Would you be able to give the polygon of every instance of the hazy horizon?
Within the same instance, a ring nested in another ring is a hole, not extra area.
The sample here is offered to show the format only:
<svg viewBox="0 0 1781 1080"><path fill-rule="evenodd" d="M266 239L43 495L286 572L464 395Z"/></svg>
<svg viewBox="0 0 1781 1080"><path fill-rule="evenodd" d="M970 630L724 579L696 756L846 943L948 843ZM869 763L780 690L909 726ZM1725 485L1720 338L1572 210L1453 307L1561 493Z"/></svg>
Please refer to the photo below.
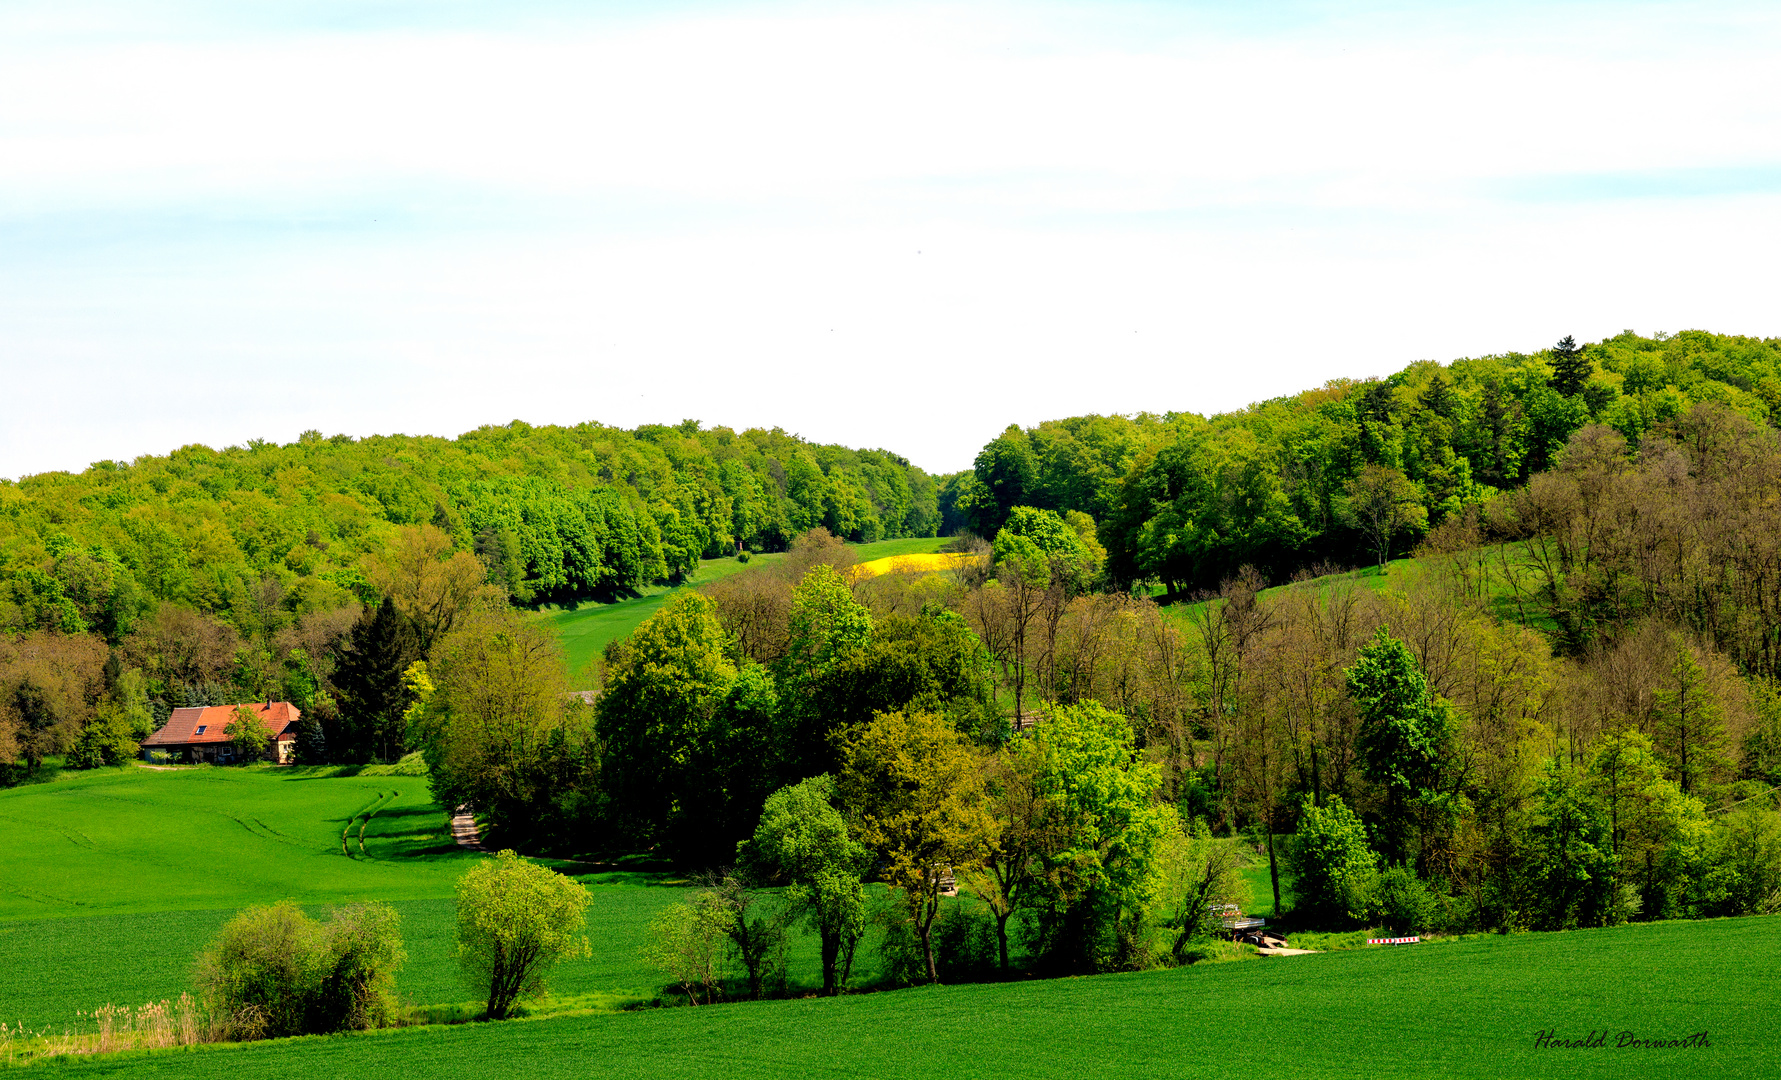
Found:
<svg viewBox="0 0 1781 1080"><path fill-rule="evenodd" d="M933 473L958 470L1003 426L1089 412L1219 412L1342 378L1637 329L1780 335L1765 254L1781 236L1781 11L1766 5L907 4L421 5L24 4L0 10L0 358L13 407L0 437L0 477L301 433L456 435L488 423L778 425L815 441L891 449Z"/></svg>

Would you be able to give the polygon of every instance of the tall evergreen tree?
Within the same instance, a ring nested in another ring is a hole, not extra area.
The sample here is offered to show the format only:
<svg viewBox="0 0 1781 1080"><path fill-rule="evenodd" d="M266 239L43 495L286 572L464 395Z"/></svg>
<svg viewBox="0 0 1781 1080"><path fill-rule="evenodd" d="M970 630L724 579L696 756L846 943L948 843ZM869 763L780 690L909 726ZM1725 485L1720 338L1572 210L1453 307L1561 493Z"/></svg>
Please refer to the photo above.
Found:
<svg viewBox="0 0 1781 1080"><path fill-rule="evenodd" d="M387 595L376 609L367 609L352 628L348 646L342 653L334 677L340 700L338 728L326 738L335 759L359 763L375 760L391 761L401 756L404 748L403 715L410 700L401 675L411 663L421 658L418 639L412 625Z"/></svg>
<svg viewBox="0 0 1781 1080"><path fill-rule="evenodd" d="M295 746L295 759L298 764L309 765L325 764L328 759L325 731L319 719L311 712L302 715L298 723Z"/></svg>
<svg viewBox="0 0 1781 1080"><path fill-rule="evenodd" d="M1593 363L1588 357L1585 348L1578 346L1571 335L1567 335L1551 349L1553 375L1550 386L1562 395L1573 396L1581 393L1593 369Z"/></svg>

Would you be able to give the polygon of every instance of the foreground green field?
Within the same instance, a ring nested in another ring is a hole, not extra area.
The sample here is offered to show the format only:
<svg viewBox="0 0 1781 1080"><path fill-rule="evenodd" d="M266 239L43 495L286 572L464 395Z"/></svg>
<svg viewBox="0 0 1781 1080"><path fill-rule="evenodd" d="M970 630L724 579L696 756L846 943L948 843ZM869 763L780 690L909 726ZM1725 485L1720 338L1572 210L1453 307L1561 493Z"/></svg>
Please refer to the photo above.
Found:
<svg viewBox="0 0 1781 1080"><path fill-rule="evenodd" d="M601 656L607 643L628 636L635 628L661 608L673 593L777 562L783 554L756 555L746 565L733 558L704 560L689 579L680 585L648 587L638 596L606 604L584 603L571 608L547 608L540 616L548 621L563 644L573 688L588 688L594 685L594 662ZM944 538L906 538L852 546L860 563L885 557L936 552L949 541Z"/></svg>
<svg viewBox="0 0 1781 1080"><path fill-rule="evenodd" d="M24 920L0 923L0 1015L33 1031L57 1031L76 1024L78 1015L108 1003L133 1005L176 997L192 987L190 973L195 954L237 911L230 909L152 912L53 920ZM661 979L637 957L649 920L663 907L682 898L683 889L642 880L602 882L584 878L593 898L586 921L593 956L561 965L554 974L548 1008L614 1008L655 997ZM453 899L396 901L407 960L397 978L397 992L408 1005L472 1015L477 1003L462 981L455 957ZM807 983L816 979L816 961L813 957L798 970Z"/></svg>
<svg viewBox="0 0 1781 1080"><path fill-rule="evenodd" d="M450 843L445 814L429 798L424 777L333 770L198 768L168 771L133 768L62 774L57 780L0 792L0 1013L7 1023L55 1031L100 1006L174 998L188 987L195 955L241 907L290 899L318 908L359 900L390 900L400 913L408 960L398 977L398 994L412 1006L472 1008L455 960L453 889L476 855ZM655 997L661 980L637 955L654 913L684 897L683 882L669 874L612 872L579 864L559 863L592 892L587 921L593 955L559 967L547 1008L609 1008ZM818 984L821 971L814 941L800 936L788 959L796 985ZM858 964L862 981L878 977L875 957Z"/></svg>
<svg viewBox="0 0 1781 1080"><path fill-rule="evenodd" d="M81 1077L357 1077L705 1077L744 1078L804 1075L985 1078L1146 1077L1761 1077L1781 1074L1781 1036L1772 1025L1781 1003L1781 916L1697 923L1664 923L1560 934L1473 938L1449 944L1387 948L1095 978L924 989L837 999L809 999L443 1027L52 1063L31 1075ZM1616 1048L1622 1030L1647 1041L1706 1033L1706 1045L1688 1049ZM1583 1040L1593 1031L1605 1035L1602 1048L1570 1049L1535 1045L1541 1031Z"/></svg>

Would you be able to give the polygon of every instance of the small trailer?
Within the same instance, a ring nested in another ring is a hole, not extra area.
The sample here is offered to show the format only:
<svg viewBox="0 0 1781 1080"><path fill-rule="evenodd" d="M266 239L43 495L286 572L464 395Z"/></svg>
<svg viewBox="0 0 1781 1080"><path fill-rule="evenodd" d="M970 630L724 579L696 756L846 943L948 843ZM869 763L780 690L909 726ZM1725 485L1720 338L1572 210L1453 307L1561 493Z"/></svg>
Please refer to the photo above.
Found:
<svg viewBox="0 0 1781 1080"><path fill-rule="evenodd" d="M1265 929L1267 924L1264 918L1245 916L1236 904L1210 905L1208 910L1217 919L1225 932L1233 942L1252 944L1260 948L1286 948L1286 939Z"/></svg>

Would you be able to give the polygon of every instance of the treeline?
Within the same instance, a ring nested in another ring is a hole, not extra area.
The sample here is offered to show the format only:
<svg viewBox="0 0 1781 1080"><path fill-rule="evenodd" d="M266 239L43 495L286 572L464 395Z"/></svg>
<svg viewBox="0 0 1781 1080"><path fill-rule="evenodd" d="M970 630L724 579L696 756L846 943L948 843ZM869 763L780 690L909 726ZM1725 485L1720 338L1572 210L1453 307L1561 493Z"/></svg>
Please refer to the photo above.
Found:
<svg viewBox="0 0 1781 1080"><path fill-rule="evenodd" d="M695 423L637 429L533 427L517 422L455 438L305 436L285 447L259 442L218 452L199 445L129 463L102 462L77 475L54 473L0 482L0 761L34 770L45 755L66 752L101 718L76 763L115 762L178 706L286 698L330 728L341 760L363 760L402 743L387 717L390 688L336 688L332 681L355 624L396 595L418 641L396 649L411 661L425 655L470 594L486 588L510 604L610 597L689 573L702 556L782 549L815 526L854 540L933 534L938 522L933 479L895 454L806 443L781 431L702 429Z"/></svg>
<svg viewBox="0 0 1781 1080"><path fill-rule="evenodd" d="M1127 417L1081 417L1008 430L984 447L971 471L947 478L939 497L943 532L965 527L991 538L1014 505L1086 512L1097 521L1113 584L1159 583L1174 593L1214 588L1249 564L1277 583L1316 563L1351 565L1410 550L1428 529L1546 472L1574 433L1592 422L1616 430L1631 446L1703 403L1715 404L1762 427L1781 419L1781 341L1689 331L1646 338L1629 332L1582 347L1567 338L1551 349L1438 363L1421 361L1383 380L1334 380L1323 387L1208 418L1187 412Z"/></svg>
<svg viewBox="0 0 1781 1080"><path fill-rule="evenodd" d="M517 600L582 598L619 592L688 573L700 559L739 549L782 551L794 537L818 525L854 541L934 534L939 523L932 478L893 453L809 444L781 431L702 429L694 422L628 431L591 424L537 428L518 422L448 438L322 436L314 431L283 447L259 441L218 452L199 445L126 463L100 462L81 474L49 473L0 483L0 632L97 633L115 646L165 602L214 616L245 633L261 624L268 601L293 613L376 599L362 565L402 525L432 524L485 564L491 578Z"/></svg>

